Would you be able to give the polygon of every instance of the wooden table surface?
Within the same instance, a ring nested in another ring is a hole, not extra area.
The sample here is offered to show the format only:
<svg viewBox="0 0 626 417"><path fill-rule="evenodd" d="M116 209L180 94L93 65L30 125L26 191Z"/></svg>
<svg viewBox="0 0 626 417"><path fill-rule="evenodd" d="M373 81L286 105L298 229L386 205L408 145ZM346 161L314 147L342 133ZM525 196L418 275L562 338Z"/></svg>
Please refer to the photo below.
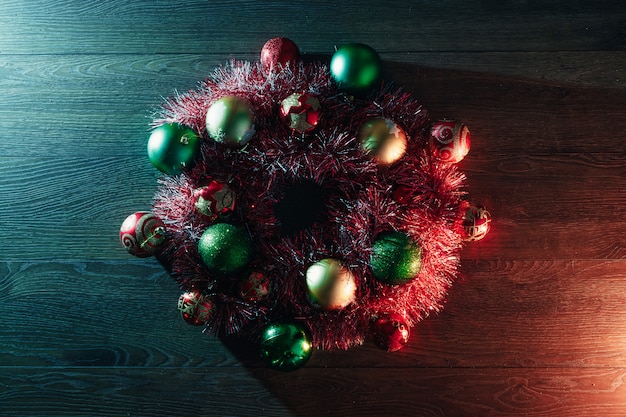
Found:
<svg viewBox="0 0 626 417"><path fill-rule="evenodd" d="M430 416L594 416L625 416L626 410L626 6L623 1L493 1L313 1L1 0L0 5L0 326L0 416ZM167 97L193 88L217 66L233 58L256 59L264 42L275 35L293 38L305 55L329 59L335 47L351 41L369 44L381 54L388 77L412 92L434 116L463 119L472 130L473 148L462 164L472 198L487 205L494 219L490 236L463 249L461 275L451 290L444 311L419 323L407 348L389 355L370 344L344 352L315 352L307 367L286 373L266 368L248 347L207 337L181 320L175 306L180 290L154 259L133 259L119 245L117 234L122 220L133 211L149 209L159 176L144 153L152 111Z"/></svg>

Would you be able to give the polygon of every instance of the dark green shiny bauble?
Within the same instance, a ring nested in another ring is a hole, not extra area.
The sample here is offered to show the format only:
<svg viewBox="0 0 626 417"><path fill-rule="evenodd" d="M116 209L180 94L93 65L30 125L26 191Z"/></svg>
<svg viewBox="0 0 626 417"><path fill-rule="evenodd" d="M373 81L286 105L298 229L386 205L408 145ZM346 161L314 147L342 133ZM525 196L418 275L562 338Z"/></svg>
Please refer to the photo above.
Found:
<svg viewBox="0 0 626 417"><path fill-rule="evenodd" d="M271 366L276 369L283 371L290 371L302 367L309 359L312 353L312 338L309 332L303 325L295 324L275 323L267 326L261 334L260 351L261 357Z"/></svg>
<svg viewBox="0 0 626 417"><path fill-rule="evenodd" d="M217 223L208 227L202 235L198 244L198 251L201 258L206 267L213 271L225 274L235 273L245 267L251 260L253 249L251 240L243 230L233 225L226 223Z"/></svg>
<svg viewBox="0 0 626 417"><path fill-rule="evenodd" d="M226 96L219 99L212 104L208 110L206 117L206 128L211 138L215 141L230 147L241 147L250 141L255 133L254 126L254 113L249 103L245 100L236 96Z"/></svg>
<svg viewBox="0 0 626 417"><path fill-rule="evenodd" d="M386 284L395 285L409 282L419 273L422 263L422 249L416 242L407 235L401 232L390 231L381 234L377 236L373 244L371 260L371 267L373 275L376 279Z"/></svg>
<svg viewBox="0 0 626 417"><path fill-rule="evenodd" d="M153 130L149 138L147 149L149 159L156 168L165 173L171 175L176 175L180 173L185 169L191 167L200 149L200 139L192 129L176 123L170 123L161 125Z"/></svg>
<svg viewBox="0 0 626 417"><path fill-rule="evenodd" d="M362 93L372 88L376 82L380 79L382 65L380 58L374 49L366 45L357 43L342 45L333 55L330 62L330 73L339 88L354 94Z"/></svg>

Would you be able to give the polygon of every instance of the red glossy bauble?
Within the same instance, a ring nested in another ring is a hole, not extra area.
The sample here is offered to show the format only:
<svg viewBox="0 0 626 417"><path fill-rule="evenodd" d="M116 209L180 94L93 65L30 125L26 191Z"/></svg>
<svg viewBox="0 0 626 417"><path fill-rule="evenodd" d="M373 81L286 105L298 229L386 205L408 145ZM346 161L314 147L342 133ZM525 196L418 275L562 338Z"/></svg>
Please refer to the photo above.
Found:
<svg viewBox="0 0 626 417"><path fill-rule="evenodd" d="M410 335L410 329L404 317L397 313L383 313L377 317L372 326L373 327L372 331L375 344L382 349L391 352L397 351L403 347L408 343Z"/></svg>
<svg viewBox="0 0 626 417"><path fill-rule="evenodd" d="M119 235L120 241L130 254L142 258L148 257L156 253L161 245L165 240L165 227L163 222L151 212L140 211L132 214L126 218L120 228Z"/></svg>
<svg viewBox="0 0 626 417"><path fill-rule="evenodd" d="M276 69L280 66L295 65L299 57L299 50L296 44L290 39L283 37L277 37L268 40L264 45L261 51L261 56L260 58L264 68L267 70Z"/></svg>

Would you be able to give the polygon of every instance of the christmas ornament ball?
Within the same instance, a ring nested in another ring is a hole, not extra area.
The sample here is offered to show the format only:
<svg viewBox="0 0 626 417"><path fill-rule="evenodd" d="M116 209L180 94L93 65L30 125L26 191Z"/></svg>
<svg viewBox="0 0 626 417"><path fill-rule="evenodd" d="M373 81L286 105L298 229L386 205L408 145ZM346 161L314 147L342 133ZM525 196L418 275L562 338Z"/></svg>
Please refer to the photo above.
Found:
<svg viewBox="0 0 626 417"><path fill-rule="evenodd" d="M215 303L212 297L206 296L198 290L193 290L184 293L179 297L178 304L178 309L183 319L188 323L192 325L202 325L207 323L215 313L216 307Z"/></svg>
<svg viewBox="0 0 626 417"><path fill-rule="evenodd" d="M290 128L301 133L307 133L313 130L317 126L321 113L321 106L319 101L314 95L307 93L293 93L282 101L280 111L282 117Z"/></svg>
<svg viewBox="0 0 626 417"><path fill-rule="evenodd" d="M394 163L404 156L407 148L407 138L403 129L390 119L380 118L373 118L364 123L359 130L358 137L363 151L381 165L388 165Z"/></svg>
<svg viewBox="0 0 626 417"><path fill-rule="evenodd" d="M151 212L139 211L128 216L121 225L119 233L120 243L127 249L130 254L141 258L148 257L154 254L165 240L165 225L160 219Z"/></svg>
<svg viewBox="0 0 626 417"><path fill-rule="evenodd" d="M372 88L379 79L381 74L382 67L380 58L374 49L367 45L356 43L352 43L341 46L333 55L330 62L330 73L339 88L353 94L362 93Z"/></svg>
<svg viewBox="0 0 626 417"><path fill-rule="evenodd" d="M208 185L199 188L194 191L194 206L197 211L212 220L216 219L222 215L226 215L232 212L235 207L235 194L228 184L222 183L211 179Z"/></svg>
<svg viewBox="0 0 626 417"><path fill-rule="evenodd" d="M309 360L312 353L312 338L308 330L305 326L295 323L275 323L266 326L261 335L260 350L261 357L271 366L276 369L283 371L290 371L301 367Z"/></svg>
<svg viewBox="0 0 626 417"><path fill-rule="evenodd" d="M226 274L234 273L241 270L250 262L253 250L251 241L247 234L241 229L233 225L226 223L215 223L207 228L203 233L198 243L198 252L205 266L211 271Z"/></svg>
<svg viewBox="0 0 626 417"><path fill-rule="evenodd" d="M269 279L263 272L253 271L243 280L239 284L239 292L242 299L246 301L256 302L264 299L270 294L271 284Z"/></svg>
<svg viewBox="0 0 626 417"><path fill-rule="evenodd" d="M231 95L223 97L215 101L209 108L206 115L206 128L210 137L216 142L223 144L229 147L242 147L251 140L255 132L254 123L254 113L248 101L238 96Z"/></svg>
<svg viewBox="0 0 626 417"><path fill-rule="evenodd" d="M261 63L266 70L274 69L278 66L295 65L299 57L299 50L296 44L290 39L283 37L275 37L267 41L262 48L260 56Z"/></svg>
<svg viewBox="0 0 626 417"><path fill-rule="evenodd" d="M422 249L413 239L404 233L392 231L382 233L376 237L373 244L370 264L373 276L382 283L393 285L406 283L413 279L421 270L422 258Z"/></svg>
<svg viewBox="0 0 626 417"><path fill-rule="evenodd" d="M356 278L349 269L342 265L340 261L330 258L326 258L314 263L307 268L306 273L306 283L310 297L314 304L327 311L344 309L355 300L357 287L356 282Z"/></svg>
<svg viewBox="0 0 626 417"><path fill-rule="evenodd" d="M453 163L459 163L469 153L471 142L471 138L469 130L463 123L451 120L440 120L432 124L431 131L430 146L435 157L444 162Z"/></svg>
<svg viewBox="0 0 626 417"><path fill-rule="evenodd" d="M403 316L397 313L384 313L377 317L372 325L373 341L380 348L389 352L393 352L398 350L408 343L410 335L410 328Z"/></svg>
<svg viewBox="0 0 626 417"><path fill-rule="evenodd" d="M148 157L152 164L163 173L171 175L176 175L180 173L185 169L191 167L200 149L200 139L192 129L176 123L166 123L154 129L149 138L147 147Z"/></svg>
<svg viewBox="0 0 626 417"><path fill-rule="evenodd" d="M460 209L464 210L464 216L462 226L463 226L464 238L465 241L477 241L483 239L488 233L490 231L491 215L483 205L475 205L468 202L463 202Z"/></svg>

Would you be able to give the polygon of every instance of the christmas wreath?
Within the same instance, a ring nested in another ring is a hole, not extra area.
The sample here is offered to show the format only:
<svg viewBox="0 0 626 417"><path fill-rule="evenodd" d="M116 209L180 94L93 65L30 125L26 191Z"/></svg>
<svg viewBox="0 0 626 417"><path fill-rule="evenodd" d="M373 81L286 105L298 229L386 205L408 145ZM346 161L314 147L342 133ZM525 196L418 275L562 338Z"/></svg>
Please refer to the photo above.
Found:
<svg viewBox="0 0 626 417"><path fill-rule="evenodd" d="M456 165L469 151L470 132L462 123L449 120L432 120L427 111L405 90L381 82L381 59L370 46L350 43L337 49L328 65L318 62L302 63L297 46L287 38L272 38L263 46L259 62L233 61L220 67L196 89L166 100L155 114L147 147L149 160L163 173L150 211L133 212L121 225L120 241L131 254L142 257L154 255L182 288L178 306L184 320L214 335L236 335L258 344L263 358L276 369L291 370L304 365L314 349L348 349L369 338L386 351L395 351L408 343L410 330L417 322L440 309L447 291L457 274L460 250L465 241L481 239L489 229L490 215L484 208L466 202L465 176Z"/></svg>

